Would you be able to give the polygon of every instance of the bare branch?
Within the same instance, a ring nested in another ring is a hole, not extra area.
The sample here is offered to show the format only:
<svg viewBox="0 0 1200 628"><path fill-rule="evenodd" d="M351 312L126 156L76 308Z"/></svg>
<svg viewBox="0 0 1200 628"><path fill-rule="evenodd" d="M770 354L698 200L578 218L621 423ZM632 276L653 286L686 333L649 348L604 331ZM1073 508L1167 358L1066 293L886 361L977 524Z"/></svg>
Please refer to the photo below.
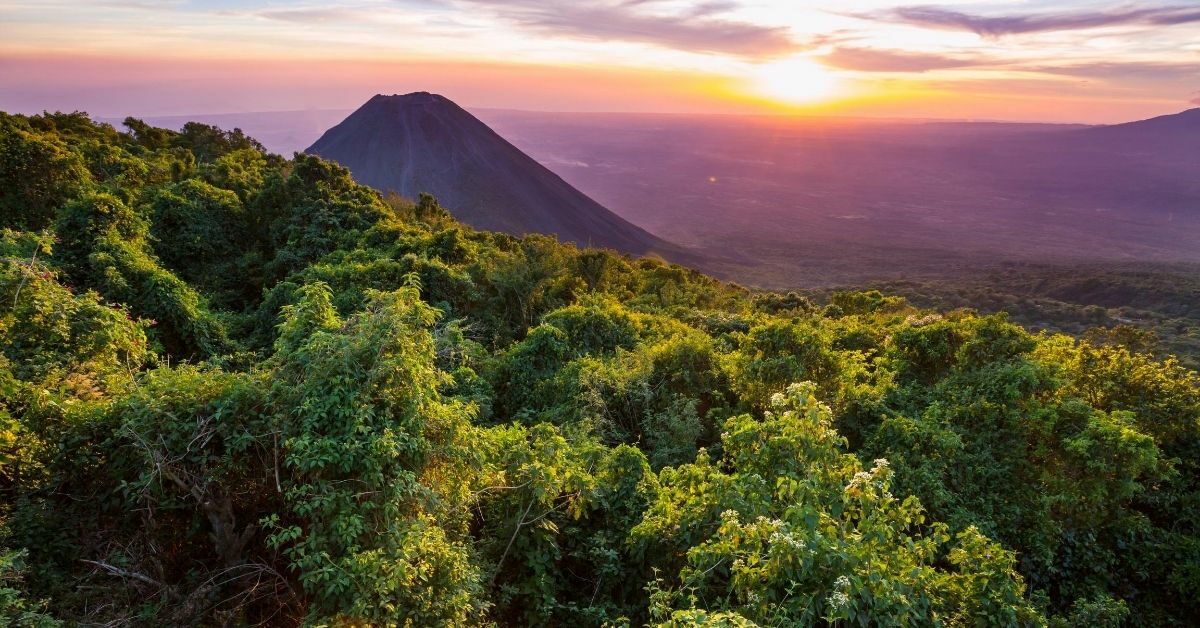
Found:
<svg viewBox="0 0 1200 628"><path fill-rule="evenodd" d="M161 589L167 588L163 584L143 574L126 570L102 561L97 561L81 559L82 562L94 565L111 575L123 578L136 580Z"/></svg>

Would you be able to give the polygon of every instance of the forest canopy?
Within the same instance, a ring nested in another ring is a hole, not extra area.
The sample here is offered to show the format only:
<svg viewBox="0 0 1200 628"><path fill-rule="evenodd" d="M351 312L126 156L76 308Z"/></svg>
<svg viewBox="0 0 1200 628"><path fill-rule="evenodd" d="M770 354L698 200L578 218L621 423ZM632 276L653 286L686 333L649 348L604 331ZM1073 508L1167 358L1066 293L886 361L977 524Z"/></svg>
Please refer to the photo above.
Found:
<svg viewBox="0 0 1200 628"><path fill-rule="evenodd" d="M754 292L666 262L466 228L429 196L409 201L358 186L344 168L312 156L273 156L245 134L194 123L174 132L128 118L122 132L77 113L0 117L0 622L14 625L657 625L967 625L1044 626L1187 625L1200 617L1200 379L1193 370L1114 337L1031 333L1000 314L927 311L881 292L838 292L819 304L801 295Z"/></svg>

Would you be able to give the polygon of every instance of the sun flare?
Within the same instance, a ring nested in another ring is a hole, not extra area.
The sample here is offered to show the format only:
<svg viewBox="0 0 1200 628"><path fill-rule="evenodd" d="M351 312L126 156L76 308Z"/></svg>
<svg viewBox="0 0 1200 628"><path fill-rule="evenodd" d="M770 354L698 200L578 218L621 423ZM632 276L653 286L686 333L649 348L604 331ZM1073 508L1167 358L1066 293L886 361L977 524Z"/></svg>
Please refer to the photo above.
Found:
<svg viewBox="0 0 1200 628"><path fill-rule="evenodd" d="M805 57L795 57L758 65L753 68L750 75L752 86L761 95L784 103L797 104L809 103L823 100L832 96L837 89L837 78L825 67Z"/></svg>

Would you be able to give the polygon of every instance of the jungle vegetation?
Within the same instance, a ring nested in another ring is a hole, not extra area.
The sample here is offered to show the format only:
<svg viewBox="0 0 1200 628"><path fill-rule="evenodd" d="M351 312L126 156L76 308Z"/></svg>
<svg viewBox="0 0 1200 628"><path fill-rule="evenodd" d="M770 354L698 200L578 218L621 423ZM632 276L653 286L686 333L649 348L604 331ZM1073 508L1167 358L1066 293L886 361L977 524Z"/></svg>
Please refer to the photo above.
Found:
<svg viewBox="0 0 1200 628"><path fill-rule="evenodd" d="M1200 367L1200 265L1129 262L1125 263L1056 264L1008 263L983 271L951 273L937 281L896 281L870 285L886 293L904 296L912 305L939 310L970 308L986 313L1003 312L1027 328L1089 337L1095 343L1114 342L1164 358L1172 354L1192 370ZM807 291L814 298L825 301L834 290Z"/></svg>
<svg viewBox="0 0 1200 628"><path fill-rule="evenodd" d="M1030 332L1001 314L923 310L878 291L838 291L819 304L799 294L757 293L665 262L466 228L427 195L411 202L356 185L345 169L312 156L273 156L245 134L193 123L173 132L128 119L122 132L80 114L0 115L0 622L9 625L694 625L735 626L852 625L1040 626L1195 625L1200 606L1200 377L1176 361L1109 337Z"/></svg>

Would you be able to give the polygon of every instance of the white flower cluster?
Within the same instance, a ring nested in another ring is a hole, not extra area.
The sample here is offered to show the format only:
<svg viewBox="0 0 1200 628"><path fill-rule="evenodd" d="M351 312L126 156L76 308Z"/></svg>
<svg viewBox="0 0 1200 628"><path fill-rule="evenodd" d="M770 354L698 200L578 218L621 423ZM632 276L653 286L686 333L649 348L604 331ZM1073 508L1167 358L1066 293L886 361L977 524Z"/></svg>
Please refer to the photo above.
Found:
<svg viewBox="0 0 1200 628"><path fill-rule="evenodd" d="M915 315L911 315L906 318L905 323L914 327L919 327L931 324L938 321L942 320L942 316L938 314L930 314L922 317L916 317Z"/></svg>
<svg viewBox="0 0 1200 628"><path fill-rule="evenodd" d="M802 540L797 538L791 534L778 531L771 534L768 541L773 545L784 545L801 552L807 549L807 544Z"/></svg>
<svg viewBox="0 0 1200 628"><path fill-rule="evenodd" d="M850 587L850 581L847 576L843 575L837 578L834 583L835 590L827 597L826 603L834 611L841 609L849 605L850 599L849 594L847 591Z"/></svg>
<svg viewBox="0 0 1200 628"><path fill-rule="evenodd" d="M869 471L860 471L855 474L846 488L851 488L855 487L864 488L871 484L878 489L883 490L885 485L886 480L889 476L889 461L884 458L879 458L874 460L873 468ZM885 495L890 494L885 491Z"/></svg>
<svg viewBox="0 0 1200 628"><path fill-rule="evenodd" d="M863 486L871 482L873 478L873 473L866 471L858 471L853 477L849 485L850 487Z"/></svg>

